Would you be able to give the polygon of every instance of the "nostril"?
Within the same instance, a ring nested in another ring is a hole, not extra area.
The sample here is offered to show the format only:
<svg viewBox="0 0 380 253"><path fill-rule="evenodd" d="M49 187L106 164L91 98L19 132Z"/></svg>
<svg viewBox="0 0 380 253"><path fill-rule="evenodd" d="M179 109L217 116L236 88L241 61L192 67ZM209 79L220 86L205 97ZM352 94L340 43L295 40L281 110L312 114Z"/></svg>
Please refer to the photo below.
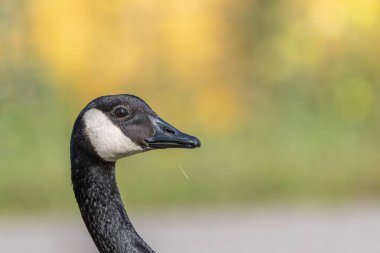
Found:
<svg viewBox="0 0 380 253"><path fill-rule="evenodd" d="M168 128L164 128L164 131L167 133L175 135L175 131Z"/></svg>

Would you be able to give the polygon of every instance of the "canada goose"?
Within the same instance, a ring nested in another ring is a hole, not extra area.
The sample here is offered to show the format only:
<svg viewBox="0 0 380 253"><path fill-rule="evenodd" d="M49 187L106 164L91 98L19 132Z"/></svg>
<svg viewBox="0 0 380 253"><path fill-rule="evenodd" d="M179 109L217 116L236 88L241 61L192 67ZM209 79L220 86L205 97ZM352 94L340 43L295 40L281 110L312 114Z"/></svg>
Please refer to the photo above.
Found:
<svg viewBox="0 0 380 253"><path fill-rule="evenodd" d="M115 253L139 253L154 252L136 232L127 215L118 189L115 177L115 164L118 159L134 154L155 149L176 148L193 148L200 147L201 143L197 138L181 132L163 120L140 98L130 95L111 95L97 98L88 104L81 112L75 122L72 133L70 150L71 162L71 174L74 193L81 212L82 217L90 234L98 249L102 253L110 252Z"/></svg>

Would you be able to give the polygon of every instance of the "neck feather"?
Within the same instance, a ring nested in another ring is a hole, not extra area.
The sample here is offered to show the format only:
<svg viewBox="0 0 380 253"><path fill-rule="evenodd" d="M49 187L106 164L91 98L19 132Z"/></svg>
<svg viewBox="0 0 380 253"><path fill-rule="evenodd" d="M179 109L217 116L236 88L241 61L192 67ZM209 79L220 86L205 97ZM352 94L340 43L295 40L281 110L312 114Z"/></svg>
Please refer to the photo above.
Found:
<svg viewBox="0 0 380 253"><path fill-rule="evenodd" d="M80 149L72 145L71 150L71 161L73 189L84 221L88 230L98 249L102 253L110 252L115 253L125 253L129 252L140 253L155 253L150 248L137 233L129 219L125 210L117 185L115 175L115 162L107 162L95 156L84 152L80 152Z"/></svg>

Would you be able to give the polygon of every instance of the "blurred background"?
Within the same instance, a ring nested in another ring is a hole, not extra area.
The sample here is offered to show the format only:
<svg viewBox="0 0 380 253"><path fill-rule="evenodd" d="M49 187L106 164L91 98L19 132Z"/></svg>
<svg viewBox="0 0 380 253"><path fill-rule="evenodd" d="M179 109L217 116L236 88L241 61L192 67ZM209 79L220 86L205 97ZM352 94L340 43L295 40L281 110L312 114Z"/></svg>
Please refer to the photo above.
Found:
<svg viewBox="0 0 380 253"><path fill-rule="evenodd" d="M210 247L226 237L224 250L235 243L242 247L240 252L278 252L276 245L285 252L288 246L289 252L352 252L378 252L380 245L374 236L380 224L380 207L377 203L380 196L380 73L378 67L380 63L380 2L375 0L270 0L202 0L164 1L128 0L97 1L85 0L1 0L0 15L0 233L4 252L19 252L10 244L33 233L37 238L25 242L30 252L57 252L58 243L70 247L70 252L94 252L92 244L79 216L70 181L69 144L72 124L80 110L96 96L118 93L134 94L146 100L157 113L180 129L198 136L204 145L198 151L176 150L157 151L130 157L119 162L117 171L120 190L142 236L149 238L153 248L163 252L232 252ZM306 230L322 241L314 246L304 237L305 245L294 249ZM189 245L179 251L170 243L173 239ZM192 240L203 246L204 251L194 250ZM272 245L284 235L289 236L289 240ZM333 244L325 243L326 230ZM255 236L259 236L258 244L250 243Z"/></svg>

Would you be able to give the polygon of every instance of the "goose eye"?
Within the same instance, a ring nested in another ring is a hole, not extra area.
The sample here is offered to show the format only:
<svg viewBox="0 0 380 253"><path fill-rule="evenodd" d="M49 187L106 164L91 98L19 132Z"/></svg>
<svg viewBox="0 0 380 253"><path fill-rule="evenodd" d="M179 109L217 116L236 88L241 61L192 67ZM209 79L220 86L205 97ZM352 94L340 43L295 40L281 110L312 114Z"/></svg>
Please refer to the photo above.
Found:
<svg viewBox="0 0 380 253"><path fill-rule="evenodd" d="M114 115L119 118L122 118L128 115L129 114L126 108L122 107L117 107L114 111Z"/></svg>

